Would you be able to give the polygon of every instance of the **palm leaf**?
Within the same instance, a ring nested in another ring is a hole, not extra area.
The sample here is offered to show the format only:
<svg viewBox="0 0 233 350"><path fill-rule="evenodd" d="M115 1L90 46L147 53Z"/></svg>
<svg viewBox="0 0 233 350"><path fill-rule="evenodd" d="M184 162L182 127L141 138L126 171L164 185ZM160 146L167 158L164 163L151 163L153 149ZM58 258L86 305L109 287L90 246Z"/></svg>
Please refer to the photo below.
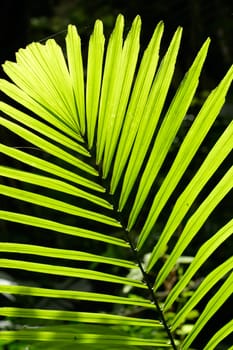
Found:
<svg viewBox="0 0 233 350"><path fill-rule="evenodd" d="M53 349L75 348L80 343L84 349L120 349L159 348L188 349L201 331L232 294L232 271L233 262L231 258L211 270L197 289L171 318L171 311L198 272L205 267L205 263L232 234L232 221L227 222L208 238L203 240L191 264L176 284L171 286L166 297L161 300L159 296L161 289L175 269L177 263L199 233L210 215L232 188L233 182L232 168L226 170L207 194L196 200L232 150L233 122L224 130L186 186L180 191L179 186L187 170L220 112L233 78L233 66L210 94L196 116L163 180L160 174L194 97L210 42L209 38L202 46L170 102L168 97L180 47L182 28L177 29L163 58L159 61L160 47L164 26L160 21L139 63L140 16L136 17L128 34L124 40L124 18L120 14L106 47L102 22L97 20L89 42L87 64L83 63L80 38L75 27L69 24L66 40L66 55L52 38L44 44L34 43L16 53L16 62L6 62L2 67L12 81L0 80L0 90L17 103L17 107L1 101L1 126L16 134L32 146L25 150L0 144L1 153L14 161L15 167L0 165L0 175L7 181L0 185L1 194L18 204L19 211L0 210L0 220L13 223L18 229L25 225L43 237L55 234L59 240L69 236L78 248L52 247L36 243L30 236L30 244L17 241L2 242L0 248L1 253L0 266L8 271L24 271L30 276L39 274L70 281L89 281L92 290L85 290L26 283L22 281L1 283L0 292L6 295L40 297L45 299L83 301L87 311L51 310L40 307L0 307L0 315L30 323L42 320L41 329L1 330L1 339L7 342L18 340L35 350L49 347ZM178 330L191 312L211 289L216 290L190 332L181 339ZM214 349L230 332L233 324L226 322L216 333L209 336L205 349ZM172 197L173 209L166 212L166 218L159 236L154 232L158 219ZM89 312L93 302L110 305L111 312ZM176 230L185 222L175 245ZM130 315L121 315L120 304ZM150 312L147 317L140 317L140 311ZM149 261L143 262L145 253L149 253ZM99 254L97 243L105 248ZM96 286L102 282L105 288L99 290ZM53 325L46 325L45 320L53 320ZM68 320L70 325L60 324ZM37 151L35 156L30 149Z"/></svg>

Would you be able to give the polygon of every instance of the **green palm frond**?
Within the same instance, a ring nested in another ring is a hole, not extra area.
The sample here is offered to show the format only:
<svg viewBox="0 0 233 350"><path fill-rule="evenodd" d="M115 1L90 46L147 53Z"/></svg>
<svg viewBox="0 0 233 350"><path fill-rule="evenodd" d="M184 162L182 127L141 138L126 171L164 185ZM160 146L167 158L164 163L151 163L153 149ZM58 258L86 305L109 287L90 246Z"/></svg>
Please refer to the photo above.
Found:
<svg viewBox="0 0 233 350"><path fill-rule="evenodd" d="M179 186L186 177L187 171L220 112L233 78L232 66L220 83L209 95L196 115L177 152L164 175L163 168L171 154L175 140L194 98L210 42L209 38L202 46L175 93L172 92L172 80L180 47L182 28L177 29L164 56L160 59L160 47L164 26L161 21L157 26L147 48L139 60L141 17L136 17L128 34L124 38L124 17L119 15L109 41L105 44L102 21L97 20L89 42L87 62L83 62L80 38L74 26L68 25L65 54L53 38L44 44L33 43L16 53L16 62L6 62L2 67L12 82L0 79L0 89L13 103L0 101L0 126L18 135L23 141L22 149L1 143L0 152L10 163L0 165L0 174L3 180L0 190L4 200L8 199L17 204L19 209L15 211L5 205L0 212L0 219L6 223L12 222L17 231L26 226L33 231L27 242L15 241L17 234L0 244L0 267L7 271L23 271L28 276L43 276L70 281L89 281L91 289L68 288L27 282L0 283L0 294L19 296L30 296L35 302L35 308L30 305L0 307L0 315L27 324L29 328L2 330L0 336L2 342L20 341L31 349L76 349L81 343L82 349L130 349L151 348L189 349L205 326L232 294L232 257L204 273L205 277L196 290L189 293L184 302L182 296L200 271L205 271L206 262L233 233L233 220L227 222L209 237L203 238L188 268L168 290L164 287L175 270L178 262L188 250L211 214L233 187L233 168L229 168L219 176L209 191L202 192L232 150L233 122L228 125L184 186ZM37 307L38 297L56 300L74 300L82 309L75 311ZM232 322L226 321L203 345L203 349L213 349L233 331ZM204 299L206 306L188 332L181 337L179 331L192 311ZM60 239L72 237L72 248L43 246L43 234ZM162 212L165 218L160 232L155 228ZM94 302L102 305L99 311L93 312ZM34 231L41 237L41 244L34 240ZM164 210L171 201L172 209ZM129 313L123 315L120 306ZM181 226L178 238L177 231Z"/></svg>

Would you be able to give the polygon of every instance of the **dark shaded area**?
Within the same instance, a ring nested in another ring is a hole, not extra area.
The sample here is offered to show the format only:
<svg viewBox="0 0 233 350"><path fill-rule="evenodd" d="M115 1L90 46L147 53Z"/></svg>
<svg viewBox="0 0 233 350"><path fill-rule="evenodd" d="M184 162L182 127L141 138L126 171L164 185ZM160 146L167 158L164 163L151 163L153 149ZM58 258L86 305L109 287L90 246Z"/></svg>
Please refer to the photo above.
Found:
<svg viewBox="0 0 233 350"><path fill-rule="evenodd" d="M28 34L29 24L29 15L28 0L14 1L2 0L0 7L0 36L1 58L1 63L7 59L9 60L13 60L15 51L19 48L25 45Z"/></svg>

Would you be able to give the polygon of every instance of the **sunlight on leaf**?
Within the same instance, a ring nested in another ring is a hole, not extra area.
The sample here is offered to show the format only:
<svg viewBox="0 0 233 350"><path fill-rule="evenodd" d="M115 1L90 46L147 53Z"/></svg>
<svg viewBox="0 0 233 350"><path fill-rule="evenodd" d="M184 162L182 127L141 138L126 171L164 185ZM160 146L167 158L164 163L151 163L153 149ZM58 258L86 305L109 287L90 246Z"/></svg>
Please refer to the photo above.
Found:
<svg viewBox="0 0 233 350"><path fill-rule="evenodd" d="M105 39L103 23L97 20L87 45L83 42L75 25L69 25L63 49L51 38L43 44L34 42L16 53L16 62L5 62L2 68L11 81L0 79L0 88L4 95L0 105L0 121L3 132L0 148L2 162L0 166L2 205L0 212L2 236L0 267L8 273L10 284L0 280L0 293L8 297L6 306L0 307L0 315L10 321L10 328L0 330L1 344L18 345L32 350L49 349L60 350L81 348L86 350L153 349L190 349L190 345L198 343L202 329L208 330L203 349L212 350L226 339L232 330L232 323L227 320L212 332L209 326L211 318L216 316L232 294L232 273L233 259L226 254L222 260L216 259L219 247L224 250L232 232L232 221L225 212L215 226L208 224L208 220L233 188L233 169L228 162L233 143L233 123L221 123L217 136L209 143L208 137L223 106L233 79L233 65L216 87L211 91L201 107L195 104L198 86L210 43L209 37L201 47L185 75L175 87L174 80L181 50L182 27L178 27L170 40L161 44L164 28L162 20L158 23L144 52L140 51L141 19L138 15L126 33L124 15L119 15L109 39ZM194 114L187 130L185 125L189 111ZM207 305L199 311L199 302Z"/></svg>

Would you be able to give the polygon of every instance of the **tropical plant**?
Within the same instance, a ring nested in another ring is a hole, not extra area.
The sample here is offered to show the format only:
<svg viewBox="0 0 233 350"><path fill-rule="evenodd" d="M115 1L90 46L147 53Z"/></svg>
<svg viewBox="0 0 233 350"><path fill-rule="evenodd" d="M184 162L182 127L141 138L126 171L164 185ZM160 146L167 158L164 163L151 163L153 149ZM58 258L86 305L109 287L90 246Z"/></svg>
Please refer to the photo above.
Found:
<svg viewBox="0 0 233 350"><path fill-rule="evenodd" d="M75 27L69 24L64 54L53 38L44 43L33 43L16 53L16 62L6 62L2 67L12 82L2 79L0 83L1 91L8 96L7 102L0 101L1 125L27 141L21 148L0 144L1 153L14 161L13 166L1 165L0 171L5 180L0 186L1 194L20 204L15 212L6 207L0 213L2 221L14 223L20 232L21 227L36 228L37 238L29 237L30 244L14 239L1 243L0 268L34 273L35 277L45 275L81 281L93 281L90 288L68 288L27 282L1 283L0 292L8 295L38 297L81 301L78 311L35 307L32 302L24 307L0 307L0 315L18 321L18 328L0 331L2 344L20 340L22 349L87 349L129 349L152 348L189 349L201 331L232 294L233 277L230 273L233 262L232 257L209 270L205 269L207 259L216 256L217 249L229 238L233 230L233 221L226 222L222 227L202 240L188 266L175 281L164 287L176 272L177 263L183 259L209 216L233 186L233 167L217 178L210 191L202 191L232 150L233 122L229 124L190 178L182 183L188 169L220 111L233 78L232 66L220 83L209 95L195 117L172 161L169 157L176 138L193 100L210 41L206 40L173 96L171 84L181 40L182 28L177 29L163 58L159 60L160 44L164 27L162 21L158 25L139 63L140 16L136 17L128 34L124 40L124 17L119 15L105 51L105 41L102 22L97 20L89 42L87 68L83 63L80 38ZM232 321L226 321L215 334L210 334L202 349L214 349L233 329ZM41 238L45 232L53 237L72 237L73 249L37 244L38 234ZM190 314L202 300L206 305L188 331L180 338L178 330ZM190 284L200 272L206 276L192 292ZM164 227L156 225L162 214ZM19 319L23 319L23 327L19 327ZM122 314L122 305L129 314ZM166 165L166 174L160 172Z"/></svg>

